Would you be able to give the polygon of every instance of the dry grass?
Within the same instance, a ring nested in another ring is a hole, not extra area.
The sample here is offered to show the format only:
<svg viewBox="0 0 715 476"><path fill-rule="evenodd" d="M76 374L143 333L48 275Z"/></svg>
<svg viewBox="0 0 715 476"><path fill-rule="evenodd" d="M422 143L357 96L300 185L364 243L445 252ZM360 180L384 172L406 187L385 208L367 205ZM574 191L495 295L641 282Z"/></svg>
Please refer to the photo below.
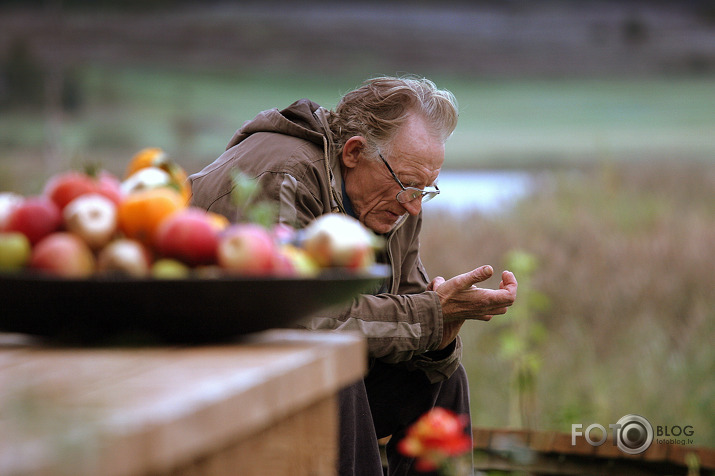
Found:
<svg viewBox="0 0 715 476"><path fill-rule="evenodd" d="M501 217L428 215L422 243L423 260L433 275L450 276L487 262L502 270L507 252L518 248L538 258L538 268L530 278L531 287L548 298L548 308L528 311L546 328L546 338L532 345L542 364L536 374L535 407L530 419L538 427L570 431L571 423L614 423L626 413L643 414L654 425L694 425L696 444L715 445L715 422L712 405L715 398L715 349L712 344L715 330L715 166L697 163L604 165L576 172L557 173L531 198ZM462 332L467 348L464 360L470 374L475 425L506 426L509 421L509 401L515 390L510 381L513 362L501 357L500 337L511 324L507 316L488 323L469 323ZM495 277L484 285L495 287Z"/></svg>

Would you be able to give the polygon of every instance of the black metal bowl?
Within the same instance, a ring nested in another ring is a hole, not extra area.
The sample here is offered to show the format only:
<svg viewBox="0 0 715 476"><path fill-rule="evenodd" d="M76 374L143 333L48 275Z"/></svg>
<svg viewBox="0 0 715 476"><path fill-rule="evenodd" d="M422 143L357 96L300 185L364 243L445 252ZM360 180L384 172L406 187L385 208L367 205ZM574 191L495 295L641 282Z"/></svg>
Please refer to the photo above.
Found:
<svg viewBox="0 0 715 476"><path fill-rule="evenodd" d="M374 290L390 274L387 266L375 266L366 271L356 272L340 269L326 270L315 278L225 276L210 278L170 279L138 279L120 276L99 276L87 279L66 279L48 276L18 274L0 275L0 332L24 333L62 343L87 345L126 344L133 345L171 343L194 344L229 341L239 336L272 328L293 327L300 320L328 307L346 304L357 295Z"/></svg>

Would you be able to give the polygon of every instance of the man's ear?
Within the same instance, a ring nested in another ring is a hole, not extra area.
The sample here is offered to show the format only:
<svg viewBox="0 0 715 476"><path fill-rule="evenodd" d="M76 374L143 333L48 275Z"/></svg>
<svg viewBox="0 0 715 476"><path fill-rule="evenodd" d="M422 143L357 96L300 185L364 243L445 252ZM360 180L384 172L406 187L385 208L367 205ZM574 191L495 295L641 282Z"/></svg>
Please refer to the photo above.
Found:
<svg viewBox="0 0 715 476"><path fill-rule="evenodd" d="M366 144L365 138L361 136L354 136L347 140L343 148L342 157L342 161L345 166L349 168L354 168L359 163L361 156Z"/></svg>

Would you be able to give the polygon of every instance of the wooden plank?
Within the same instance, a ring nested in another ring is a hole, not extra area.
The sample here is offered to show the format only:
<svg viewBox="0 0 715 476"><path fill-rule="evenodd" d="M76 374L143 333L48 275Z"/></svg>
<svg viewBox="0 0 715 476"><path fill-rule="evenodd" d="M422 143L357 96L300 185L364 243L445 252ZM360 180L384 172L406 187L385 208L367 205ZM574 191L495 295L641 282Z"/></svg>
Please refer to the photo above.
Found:
<svg viewBox="0 0 715 476"><path fill-rule="evenodd" d="M329 397L247 438L239 440L216 452L203 456L183 467L167 472L164 476L192 476L197 475L230 476L240 475L245 476L281 475L304 476L334 476L337 466L337 444L338 440L337 409L337 398Z"/></svg>
<svg viewBox="0 0 715 476"><path fill-rule="evenodd" d="M66 460L75 466L62 469L65 473L79 475L125 476L147 472L160 473L193 460L199 455L265 429L313 404L334 394L342 387L362 377L366 367L364 338L353 334L299 331L270 331L236 345L153 349L67 349L29 348L19 351L0 348L5 364L0 370L0 440L0 474L51 474L55 461ZM68 435L79 435L72 448L66 448ZM29 419L37 420L40 424L28 425ZM20 411L24 406L34 411Z"/></svg>
<svg viewBox="0 0 715 476"><path fill-rule="evenodd" d="M491 437L491 430L484 428L473 428L472 434L473 440L473 449L484 450L489 449L490 445Z"/></svg>
<svg viewBox="0 0 715 476"><path fill-rule="evenodd" d="M554 431L541 431L539 432L533 432L529 438L530 444L530 448L535 451L542 453L549 453L554 451L554 444L556 437L557 433Z"/></svg>
<svg viewBox="0 0 715 476"><path fill-rule="evenodd" d="M563 433L557 433L554 438L553 442L552 451L556 453L564 454L585 455L591 455L595 453L595 447L590 445L585 438L576 438L574 446L572 443L572 439L571 434Z"/></svg>
<svg viewBox="0 0 715 476"><path fill-rule="evenodd" d="M583 438L578 438L574 447L570 434L550 431L537 431L527 432L511 429L477 428L473 428L475 455L475 468L484 471L521 471L531 474L585 474L600 475L623 474L636 475L687 474L689 463L699 467L701 476L712 475L715 471L715 449L709 448L660 443L656 441L643 453L636 455L626 454L615 445L610 435L601 446L592 446ZM514 454L504 450L526 441L531 452L527 461L517 459Z"/></svg>

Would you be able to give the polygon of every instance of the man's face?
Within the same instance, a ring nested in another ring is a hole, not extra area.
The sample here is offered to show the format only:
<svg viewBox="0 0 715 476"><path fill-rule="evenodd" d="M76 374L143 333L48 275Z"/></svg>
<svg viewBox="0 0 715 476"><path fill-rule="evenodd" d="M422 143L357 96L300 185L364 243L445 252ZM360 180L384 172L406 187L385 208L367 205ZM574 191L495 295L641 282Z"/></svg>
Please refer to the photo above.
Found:
<svg viewBox="0 0 715 476"><path fill-rule="evenodd" d="M347 194L351 201L355 212L360 222L370 229L381 234L391 231L402 216L406 214L416 215L420 214L422 202L419 198L406 203L399 203L396 198L397 193L402 190L382 161L369 158L360 152L359 159L350 161L343 157L345 168L344 180ZM383 156L390 165L404 186L423 189L434 184L444 161L444 144L429 133L421 118L413 116L405 124L397 134L389 151L383 151Z"/></svg>

